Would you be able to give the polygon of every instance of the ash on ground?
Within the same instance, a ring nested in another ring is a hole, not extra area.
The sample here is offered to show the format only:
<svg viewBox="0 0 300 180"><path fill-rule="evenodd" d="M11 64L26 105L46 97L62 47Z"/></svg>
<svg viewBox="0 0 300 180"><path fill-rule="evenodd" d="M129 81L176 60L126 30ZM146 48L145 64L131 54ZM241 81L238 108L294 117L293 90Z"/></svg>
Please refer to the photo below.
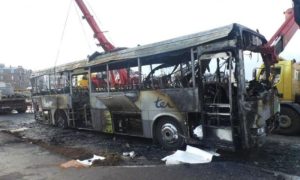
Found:
<svg viewBox="0 0 300 180"><path fill-rule="evenodd" d="M164 157L173 153L165 150L154 144L152 140L143 138L139 138L127 136L120 136L96 132L73 130L75 129L61 129L51 126L37 123L33 118L33 114L14 114L10 115L0 115L0 130L9 132L6 130L26 127L28 129L24 131L12 133L24 141L38 145L49 150L49 151L71 159L86 159L92 157L94 154L106 157L106 161L98 161L93 165L98 166L111 166L134 165L154 165L165 164L160 160ZM226 163L230 162L251 165L264 169L278 171L290 174L300 175L300 136L296 137L275 135L270 135L265 145L258 149L242 153L238 153L219 150L221 157L214 157L212 163L217 162L222 162ZM123 152L132 152L133 150L136 156L132 158L123 156Z"/></svg>

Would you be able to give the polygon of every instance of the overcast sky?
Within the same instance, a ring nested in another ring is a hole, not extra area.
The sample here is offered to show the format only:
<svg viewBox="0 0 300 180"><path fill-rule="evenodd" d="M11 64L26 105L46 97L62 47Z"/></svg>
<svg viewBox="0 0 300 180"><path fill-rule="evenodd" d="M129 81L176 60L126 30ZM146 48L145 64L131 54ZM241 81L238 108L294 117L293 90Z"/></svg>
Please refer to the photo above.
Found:
<svg viewBox="0 0 300 180"><path fill-rule="evenodd" d="M207 30L232 23L239 23L253 29L259 29L260 33L265 35L268 40L281 24L284 20L283 12L288 8L292 6L292 0L228 0L224 1L220 0L105 0L85 0L93 14L108 38L116 47L133 47L139 44L142 45L184 35ZM81 13L73 0L4 0L0 2L0 63L14 66L21 65L26 68L36 70L54 66L56 58L58 64L84 59L90 54L97 50L102 52L102 49L94 44L98 43L93 39L93 34L86 22L81 19ZM298 32L281 55L283 58L300 60L300 33ZM62 34L69 7L71 7L62 42L61 40ZM258 63L255 59L247 67L254 67ZM57 59L58 49L60 53Z"/></svg>

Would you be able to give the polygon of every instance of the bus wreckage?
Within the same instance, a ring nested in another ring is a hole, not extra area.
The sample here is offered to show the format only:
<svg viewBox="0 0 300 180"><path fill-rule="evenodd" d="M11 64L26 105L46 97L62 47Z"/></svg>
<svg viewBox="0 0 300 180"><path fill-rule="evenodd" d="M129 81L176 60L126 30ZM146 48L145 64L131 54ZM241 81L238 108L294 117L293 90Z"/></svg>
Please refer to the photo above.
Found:
<svg viewBox="0 0 300 180"><path fill-rule="evenodd" d="M34 72L31 79L32 85L32 97L35 116L36 120L63 128L67 127L89 129L103 132L152 138L167 149L176 149L194 140L209 146L234 150L254 148L262 144L267 133L273 128L279 113L279 102L271 83L265 80L261 82L254 80L247 82L245 78L245 62L250 60L249 53L259 53L259 48L267 42L264 36L239 24L232 24L220 28L176 38L160 42L103 54L92 60L85 60L67 64L40 71Z"/></svg>

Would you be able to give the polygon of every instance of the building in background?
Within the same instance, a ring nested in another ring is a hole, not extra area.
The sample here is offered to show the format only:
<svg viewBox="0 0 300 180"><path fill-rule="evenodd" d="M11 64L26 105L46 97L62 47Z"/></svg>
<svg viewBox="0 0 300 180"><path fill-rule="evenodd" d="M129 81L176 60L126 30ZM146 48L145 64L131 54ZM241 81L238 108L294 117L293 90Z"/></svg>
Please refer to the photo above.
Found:
<svg viewBox="0 0 300 180"><path fill-rule="evenodd" d="M26 88L30 87L30 78L32 71L30 70L24 69L22 66L14 67L11 66L7 67L3 64L0 64L0 82L10 83L15 90L26 90Z"/></svg>

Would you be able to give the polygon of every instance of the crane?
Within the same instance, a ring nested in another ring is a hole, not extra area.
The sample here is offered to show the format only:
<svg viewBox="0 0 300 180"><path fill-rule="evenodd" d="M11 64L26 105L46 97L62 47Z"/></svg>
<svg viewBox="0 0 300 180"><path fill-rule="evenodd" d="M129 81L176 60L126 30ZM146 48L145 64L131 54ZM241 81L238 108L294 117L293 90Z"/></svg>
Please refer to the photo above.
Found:
<svg viewBox="0 0 300 180"><path fill-rule="evenodd" d="M262 54L262 56L265 62L271 65L277 62L278 56L284 49L288 43L292 38L296 32L299 28L300 24L300 0L293 0L294 4L294 7L289 9L285 11L286 20L284 22L268 42L263 46L262 46L260 50Z"/></svg>
<svg viewBox="0 0 300 180"><path fill-rule="evenodd" d="M123 49L124 48L116 48L113 44L108 41L103 32L98 25L94 18L91 14L89 10L83 1L84 0L75 0L75 1L82 12L83 14L83 18L86 19L89 25L93 31L94 33L94 37L98 40L99 44L103 49L106 52L111 52ZM118 72L120 80L118 83L119 84L123 85L128 83L128 79L127 70L125 69L119 69ZM110 82L112 85L113 86L117 83L115 79L115 73L112 71L110 71Z"/></svg>
<svg viewBox="0 0 300 180"><path fill-rule="evenodd" d="M96 22L94 18L91 14L89 10L83 1L84 0L75 0L76 2L83 14L84 19L88 20L87 21L94 33L94 37L99 41L99 45L103 48L105 52L110 52L114 50L115 48L107 39Z"/></svg>
<svg viewBox="0 0 300 180"><path fill-rule="evenodd" d="M279 29L277 31L268 42L259 49L266 64L272 65L277 62L278 56L284 49L298 29L300 24L300 0L293 0L294 7L289 9L285 12L286 19ZM99 41L99 45L102 47L105 52L111 52L119 50L121 48L116 48L113 44L108 41L103 32L98 25L85 4L82 0L75 0L83 14L84 19L86 19L94 33L94 37ZM118 70L120 78L121 84L125 84L129 81L128 79L127 70L123 69ZM116 83L114 79L114 75L111 70L110 72L113 86Z"/></svg>

